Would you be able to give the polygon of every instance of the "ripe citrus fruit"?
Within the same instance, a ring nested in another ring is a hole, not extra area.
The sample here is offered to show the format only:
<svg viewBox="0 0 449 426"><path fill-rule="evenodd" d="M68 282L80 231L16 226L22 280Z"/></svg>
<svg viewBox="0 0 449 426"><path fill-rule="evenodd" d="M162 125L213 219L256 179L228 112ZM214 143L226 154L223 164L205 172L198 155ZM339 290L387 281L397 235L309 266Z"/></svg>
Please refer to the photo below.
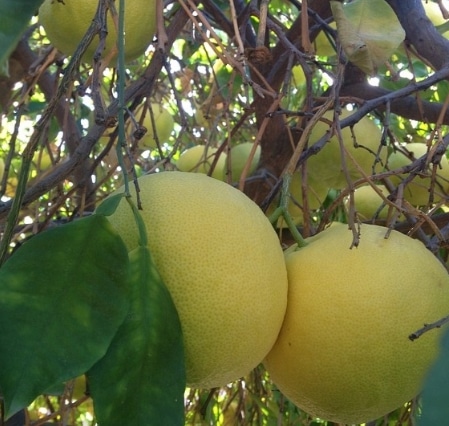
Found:
<svg viewBox="0 0 449 426"><path fill-rule="evenodd" d="M51 167L53 163L50 155L47 149L45 149L41 151L37 150L33 156L33 165L40 171L44 171Z"/></svg>
<svg viewBox="0 0 449 426"><path fill-rule="evenodd" d="M184 172L193 172L197 173L208 174L213 166L214 166L213 170L211 176L222 181L224 175L224 171L226 162L226 154L223 152L217 154L217 148L211 147L204 145L196 145L196 146L186 149L180 156L176 164L177 170ZM220 156L214 165L216 155Z"/></svg>
<svg viewBox="0 0 449 426"><path fill-rule="evenodd" d="M385 149L381 150L379 158L376 158L380 146L381 136L381 132L373 120L365 116L353 127L353 133L349 127L344 128L341 132L343 143L345 147L358 165L367 175L372 175L374 167L376 171L381 171L385 165L386 156L387 154ZM340 189L347 187L347 182L343 167L340 146L337 136L333 136L319 153L310 157L307 161L308 171L311 177L316 180L327 184L329 188ZM316 142L330 130L330 126L325 121L319 121L314 127L309 137L309 147ZM353 181L362 178L362 174L347 154L345 160L349 176ZM334 111L329 111L324 114L323 118L333 122ZM353 113L345 109L340 116L340 120L346 118Z"/></svg>
<svg viewBox="0 0 449 426"><path fill-rule="evenodd" d="M356 189L354 195L354 206L360 221L369 221L375 219L382 219L386 220L388 217L392 217L395 211L390 209L389 207L371 185L367 184ZM374 185L383 195L384 197L388 197L389 193L388 189L383 185ZM344 202L347 211L349 208L349 197L346 197Z"/></svg>
<svg viewBox="0 0 449 426"><path fill-rule="evenodd" d="M323 29L317 36L315 40L315 51L318 56L324 56L328 57L337 55L336 50L333 46L330 40ZM336 29L336 24L337 23L333 22L329 25L334 29Z"/></svg>
<svg viewBox="0 0 449 426"><path fill-rule="evenodd" d="M266 368L275 384L293 403L312 415L338 423L357 424L373 420L401 406L417 394L430 364L436 357L442 329L433 328L411 342L409 335L422 328L424 324L438 321L449 313L449 275L444 267L422 243L396 231L392 231L389 237L385 238L387 228L362 224L359 247L350 249L352 234L347 225L336 224L308 240L308 245L295 251L287 250L286 257L289 285L287 313L278 340L264 362Z"/></svg>
<svg viewBox="0 0 449 426"><path fill-rule="evenodd" d="M430 194L432 170L433 165L431 163L423 175L419 174L410 182L404 188L403 194L405 199L415 206L424 206L428 204L430 199ZM409 165L413 161L421 157L427 153L427 145L423 143L410 143L402 145L402 148L410 153L410 158L405 154L399 151L392 152L388 159L388 169L393 170ZM433 188L433 201L438 202L443 197L449 195L449 161L444 155L440 162L440 167L437 167L435 184ZM397 185L409 174L401 175L391 176L391 181Z"/></svg>
<svg viewBox="0 0 449 426"><path fill-rule="evenodd" d="M282 250L275 232L260 208L241 192L226 183L201 174L177 172L161 172L139 178L140 193L143 205L141 213L147 229L150 250L157 268L171 294L179 314L183 332L186 357L187 382L189 386L205 388L222 386L243 376L260 363L271 348L277 338L285 313L287 301L287 276ZM138 232L128 204L123 202L109 219L122 237L130 251L138 246Z"/></svg>
<svg viewBox="0 0 449 426"><path fill-rule="evenodd" d="M232 182L238 182L242 174L250 155L251 151L253 148L253 142L244 142L239 144L232 147L229 155L227 158L227 162L224 173L225 173L224 180L226 181L227 177L226 176L227 171L231 172L230 173L230 177ZM250 176L255 170L258 164L260 159L261 151L260 145L258 145L253 156L246 176Z"/></svg>
<svg viewBox="0 0 449 426"><path fill-rule="evenodd" d="M442 12L437 2L423 2L423 6L425 10L427 16L436 27L444 24L448 21L444 17ZM449 33L446 29L438 31L445 37L448 39Z"/></svg>
<svg viewBox="0 0 449 426"><path fill-rule="evenodd" d="M10 177L8 177L5 192L5 196L12 198L15 196L16 191L18 183L18 178L14 176Z"/></svg>
<svg viewBox="0 0 449 426"><path fill-rule="evenodd" d="M155 124L157 137L160 144L167 143L174 127L174 121L172 116L169 111L160 104L152 103L151 107ZM142 125L148 130L141 139L139 145L142 148L149 148L156 149L157 147L155 137L155 132L153 128L153 124L150 111L147 109Z"/></svg>
<svg viewBox="0 0 449 426"><path fill-rule="evenodd" d="M99 3L91 0L45 0L39 10L39 20L52 44L66 55L72 55L86 32L94 17ZM156 30L155 0L148 1L144 0L125 1L125 60L130 61L142 55L152 40ZM110 12L108 10L106 45L102 57L107 57L117 45L117 28ZM82 58L91 63L99 43L99 39L97 35ZM116 8L118 14L118 2L115 2Z"/></svg>
<svg viewBox="0 0 449 426"><path fill-rule="evenodd" d="M301 65L297 65L292 68L292 76L294 87L297 87L305 85L307 80L303 69Z"/></svg>

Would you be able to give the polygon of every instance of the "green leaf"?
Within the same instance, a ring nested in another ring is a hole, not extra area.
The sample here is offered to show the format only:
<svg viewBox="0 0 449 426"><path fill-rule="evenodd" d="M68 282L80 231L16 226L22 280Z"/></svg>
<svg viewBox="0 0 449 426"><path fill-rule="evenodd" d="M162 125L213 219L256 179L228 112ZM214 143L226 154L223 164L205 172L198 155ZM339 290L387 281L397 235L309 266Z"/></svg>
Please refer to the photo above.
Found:
<svg viewBox="0 0 449 426"><path fill-rule="evenodd" d="M125 196L125 192L110 196L103 201L98 207L96 210L96 214L102 215L105 216L109 216L113 214L116 210L121 201Z"/></svg>
<svg viewBox="0 0 449 426"><path fill-rule="evenodd" d="M117 330L124 320L128 309L127 277L129 264L126 247L106 218L100 215L93 215L66 225L48 230L32 238L16 251L0 270L0 387L5 400L5 410L8 416L26 406L42 393L53 386L84 373L105 354Z"/></svg>
<svg viewBox="0 0 449 426"><path fill-rule="evenodd" d="M130 286L133 290L130 310L126 319L114 339L107 353L87 374L90 392L93 399L96 416L100 425L114 426L155 424L176 426L184 424L184 403L185 377L184 356L181 329L177 312L171 298L154 265L147 247L140 246L130 253Z"/></svg>
<svg viewBox="0 0 449 426"><path fill-rule="evenodd" d="M331 7L337 26L338 33L342 47L348 59L369 75L375 74L379 66L386 62L405 38L405 32L392 8L383 0L356 0L345 5L338 1L330 1Z"/></svg>
<svg viewBox="0 0 449 426"><path fill-rule="evenodd" d="M438 358L430 370L425 382L422 394L422 416L418 420L418 426L431 426L447 424L449 417L449 330L448 328L442 338L441 347L441 351Z"/></svg>
<svg viewBox="0 0 449 426"><path fill-rule="evenodd" d="M0 67L4 70L3 73L7 75L7 61L11 53L14 49L28 25L31 18L37 11L43 1L44 0L4 0L0 2L0 14L2 22L0 29Z"/></svg>

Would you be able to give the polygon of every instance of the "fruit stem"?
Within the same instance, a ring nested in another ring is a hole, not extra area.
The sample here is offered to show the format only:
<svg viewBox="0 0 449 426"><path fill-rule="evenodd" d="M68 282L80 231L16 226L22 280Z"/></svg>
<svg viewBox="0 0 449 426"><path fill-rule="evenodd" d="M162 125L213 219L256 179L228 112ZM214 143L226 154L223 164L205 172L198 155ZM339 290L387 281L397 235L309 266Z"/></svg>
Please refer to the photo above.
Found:
<svg viewBox="0 0 449 426"><path fill-rule="evenodd" d="M272 224L276 223L281 216L284 218L290 232L295 241L299 247L303 247L307 245L307 243L299 231L294 222L288 210L288 206L290 195L289 189L292 176L292 174L288 172L284 174L283 179L281 192L280 203L269 219Z"/></svg>
<svg viewBox="0 0 449 426"><path fill-rule="evenodd" d="M148 241L146 229L144 222L140 213L136 205L133 201L131 196L130 195L125 197L132 210L134 218L135 221L138 228L139 238L139 245L145 247L148 245Z"/></svg>
<svg viewBox="0 0 449 426"><path fill-rule="evenodd" d="M124 119L125 109L125 77L124 40L124 0L120 0L119 4L118 17L117 45L118 53L117 65L118 69L118 79L117 83L118 101L118 142L116 148L118 162L123 172L125 193L128 199L130 194L129 189L129 180L126 171L126 167L124 160L123 149L126 149L125 118Z"/></svg>

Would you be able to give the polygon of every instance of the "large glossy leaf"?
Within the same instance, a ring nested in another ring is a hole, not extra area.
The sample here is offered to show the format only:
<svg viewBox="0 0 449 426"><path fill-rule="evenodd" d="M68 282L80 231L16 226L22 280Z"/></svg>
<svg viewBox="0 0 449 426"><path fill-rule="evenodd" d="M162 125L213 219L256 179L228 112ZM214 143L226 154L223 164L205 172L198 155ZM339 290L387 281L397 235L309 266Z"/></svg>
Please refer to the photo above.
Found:
<svg viewBox="0 0 449 426"><path fill-rule="evenodd" d="M423 413L418 422L418 426L429 426L444 425L448 423L449 415L449 329L447 329L442 339L441 350L439 357L431 369L425 382L422 398Z"/></svg>
<svg viewBox="0 0 449 426"><path fill-rule="evenodd" d="M368 75L374 74L379 66L389 59L389 58L405 38L405 33L395 13L385 0L356 0L345 5L338 1L330 1L332 10L337 26L338 33L342 47L349 60L359 67Z"/></svg>
<svg viewBox="0 0 449 426"><path fill-rule="evenodd" d="M0 32L0 74L7 74L7 60L10 54L14 49L23 33L27 27L31 18L37 11L43 0L2 0L0 3L0 15L1 19Z"/></svg>
<svg viewBox="0 0 449 426"><path fill-rule="evenodd" d="M100 425L114 426L133 425L166 425L175 426L184 424L184 401L185 377L184 358L181 329L177 313L169 293L161 279L153 263L147 247L141 246L130 253L130 285L132 289L131 306L127 317L114 339L107 353L87 374L89 381L89 387L94 403L95 412Z"/></svg>
<svg viewBox="0 0 449 426"><path fill-rule="evenodd" d="M44 232L30 239L4 264L0 272L0 388L5 400L5 412L12 414L28 404L37 396L53 386L85 372L106 353L114 335L123 321L128 310L128 292L127 288L128 258L126 247L104 216L94 215Z"/></svg>

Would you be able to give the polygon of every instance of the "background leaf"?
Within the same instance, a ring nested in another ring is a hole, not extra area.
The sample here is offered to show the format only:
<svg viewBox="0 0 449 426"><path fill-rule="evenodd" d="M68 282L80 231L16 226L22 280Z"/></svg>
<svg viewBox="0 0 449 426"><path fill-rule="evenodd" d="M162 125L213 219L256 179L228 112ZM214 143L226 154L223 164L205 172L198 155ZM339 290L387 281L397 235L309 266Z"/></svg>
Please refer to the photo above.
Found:
<svg viewBox="0 0 449 426"><path fill-rule="evenodd" d="M94 215L57 228L51 229L33 237L14 253L0 270L0 387L5 400L5 412L10 415L29 404L33 399L54 385L82 374L104 355L113 337L124 318L128 309L126 282L128 270L128 256L124 244L104 216Z"/></svg>
<svg viewBox="0 0 449 426"><path fill-rule="evenodd" d="M333 14L337 24L337 29L342 46L349 60L370 75L374 74L379 66L388 60L405 38L405 33L396 15L390 6L383 0L356 0L345 5L337 1L330 1Z"/></svg>
<svg viewBox="0 0 449 426"><path fill-rule="evenodd" d="M30 20L37 11L43 1L44 0L4 0L0 2L0 14L2 22L0 28L0 67L3 71L3 74L7 74L7 60L9 56L14 49L23 33L28 26Z"/></svg>
<svg viewBox="0 0 449 426"><path fill-rule="evenodd" d="M431 426L447 424L449 417L449 332L449 328L443 336L440 355L430 371L426 380L422 394L422 403L423 407L422 416L418 422L418 426Z"/></svg>
<svg viewBox="0 0 449 426"><path fill-rule="evenodd" d="M130 285L132 289L131 306L127 317L114 339L107 353L87 374L90 392L94 401L95 411L99 424L111 426L156 424L177 426L184 424L184 399L185 379L184 356L181 329L176 309L169 293L161 279L153 263L147 247L141 246L130 253Z"/></svg>

